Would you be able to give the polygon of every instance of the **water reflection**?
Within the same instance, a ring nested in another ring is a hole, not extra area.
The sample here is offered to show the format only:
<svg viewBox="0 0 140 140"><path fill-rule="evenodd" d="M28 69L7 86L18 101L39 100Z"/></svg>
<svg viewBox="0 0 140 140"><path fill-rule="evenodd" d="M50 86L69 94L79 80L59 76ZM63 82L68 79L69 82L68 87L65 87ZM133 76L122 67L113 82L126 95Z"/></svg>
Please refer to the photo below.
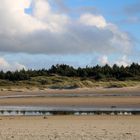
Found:
<svg viewBox="0 0 140 140"><path fill-rule="evenodd" d="M91 107L93 106L87 107L79 106L75 107L67 106L68 107L56 106L22 106L0 106L0 115L9 116L9 115L14 116L21 116L25 115L26 116L30 116L51 115L102 115L106 114L113 115L130 115L134 114L135 115L140 114L140 108L136 108L118 107Z"/></svg>

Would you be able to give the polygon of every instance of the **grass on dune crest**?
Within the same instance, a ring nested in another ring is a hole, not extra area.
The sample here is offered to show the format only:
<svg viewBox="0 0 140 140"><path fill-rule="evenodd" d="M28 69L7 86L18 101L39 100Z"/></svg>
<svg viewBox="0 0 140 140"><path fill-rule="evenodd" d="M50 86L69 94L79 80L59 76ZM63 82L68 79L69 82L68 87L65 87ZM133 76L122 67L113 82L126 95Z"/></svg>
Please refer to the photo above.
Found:
<svg viewBox="0 0 140 140"><path fill-rule="evenodd" d="M35 87L33 88L38 88L43 90L43 89L47 88L56 89L66 89L83 88L92 88L96 87L111 88L118 88L127 87L138 86L140 85L140 81L130 81L132 80L125 81L105 80L99 81L95 81L95 80L91 78L69 77L54 75L56 76L44 76L32 77L31 80L25 81L12 82L10 81L4 80L0 80L0 87L1 89L4 88L8 89L9 91L13 88L15 87L20 88L25 88L29 89Z"/></svg>

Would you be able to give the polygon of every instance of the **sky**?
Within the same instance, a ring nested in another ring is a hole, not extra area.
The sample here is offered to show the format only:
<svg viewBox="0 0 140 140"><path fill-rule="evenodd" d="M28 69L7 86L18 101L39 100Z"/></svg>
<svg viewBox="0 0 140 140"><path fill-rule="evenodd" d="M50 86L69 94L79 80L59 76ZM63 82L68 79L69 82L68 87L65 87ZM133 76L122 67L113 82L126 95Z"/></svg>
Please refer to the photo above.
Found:
<svg viewBox="0 0 140 140"><path fill-rule="evenodd" d="M0 70L8 71L9 70L13 71L23 69L36 69L49 68L53 65L58 64L67 64L76 67L82 67L107 64L112 65L115 63L120 66L122 65L126 66L131 64L133 62L140 63L140 15L140 0L66 0L0 0L1 4L0 5Z"/></svg>

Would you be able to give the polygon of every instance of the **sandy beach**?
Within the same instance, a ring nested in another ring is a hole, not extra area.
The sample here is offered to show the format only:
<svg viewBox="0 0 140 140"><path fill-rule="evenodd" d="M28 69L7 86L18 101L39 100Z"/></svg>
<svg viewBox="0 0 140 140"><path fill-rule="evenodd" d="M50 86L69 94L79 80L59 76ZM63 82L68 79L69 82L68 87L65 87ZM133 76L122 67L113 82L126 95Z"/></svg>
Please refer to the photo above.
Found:
<svg viewBox="0 0 140 140"><path fill-rule="evenodd" d="M94 116L96 115L90 116L62 116L52 116L42 117L44 116L36 117L26 117L20 116L12 117L0 117L0 140L61 140L140 140L140 135L139 131L140 129L140 116L115 116L107 115L109 116L104 115ZM129 89L125 88L126 89L88 89L66 90L54 90L36 91L38 90L32 91L24 91L20 92L14 91L6 91L0 92L0 106L10 105L10 106L14 105L18 106L23 105L42 106L46 105L53 106L76 106L119 106L136 107L140 107L140 100L139 89ZM80 96L74 97L67 97L68 94L72 95L75 94ZM86 94L91 95L92 93L91 97L86 96ZM67 96L63 97L64 93ZM85 95L81 97L84 93ZM99 94L99 96L96 95Z"/></svg>
<svg viewBox="0 0 140 140"><path fill-rule="evenodd" d="M0 99L0 105L23 105L42 106L48 105L49 106L80 106L84 105L85 106L121 106L140 107L140 97L78 97L74 98L56 97L45 97L47 98L42 97L42 98L37 97L35 98L12 98Z"/></svg>
<svg viewBox="0 0 140 140"><path fill-rule="evenodd" d="M0 117L0 139L3 140L56 140L139 140L140 138L140 132L139 134L140 126L140 116L51 116L46 118L40 117Z"/></svg>
<svg viewBox="0 0 140 140"><path fill-rule="evenodd" d="M27 94L39 94L43 93L50 94L65 94L78 93L76 94L82 93L82 94L86 93L90 94L91 93L98 93L102 94L107 93L113 94L111 93L139 93L140 91L140 86L134 86L132 87L115 88L106 88L100 87L88 88L84 88L68 89L53 89L45 88L41 90L38 88L33 88L29 89L25 88L18 87L20 88L15 88L13 87L9 89L7 89L3 87L3 88L0 92L0 96L3 95L4 95L23 94L24 92L25 96Z"/></svg>
<svg viewBox="0 0 140 140"><path fill-rule="evenodd" d="M54 106L52 105L58 106L56 105L63 106L74 106L79 105L92 106L129 106L133 107L138 106L140 107L140 89L135 87L136 88L123 88L119 89L115 88L111 89L100 89L102 88L97 89L93 88L94 89L83 89L63 90L55 90L47 89L44 91L39 90L29 91L31 90L25 91L20 92L18 91L1 91L0 94L0 105L32 105L36 106L41 105L45 105Z"/></svg>

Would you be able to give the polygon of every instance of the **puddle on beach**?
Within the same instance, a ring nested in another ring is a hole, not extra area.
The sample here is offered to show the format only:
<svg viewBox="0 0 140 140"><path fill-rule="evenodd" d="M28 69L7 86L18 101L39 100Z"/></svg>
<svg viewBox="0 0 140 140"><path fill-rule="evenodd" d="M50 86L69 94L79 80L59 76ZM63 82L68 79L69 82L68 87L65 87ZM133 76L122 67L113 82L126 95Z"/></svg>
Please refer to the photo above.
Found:
<svg viewBox="0 0 140 140"><path fill-rule="evenodd" d="M73 107L69 106L71 107L53 106L54 107L50 106L0 106L0 115L3 116L15 116L19 115L30 116L51 115L85 115L98 115L102 114L119 115L125 115L140 114L140 108L133 108L121 107L121 108L113 106L114 107L87 107L81 106Z"/></svg>

